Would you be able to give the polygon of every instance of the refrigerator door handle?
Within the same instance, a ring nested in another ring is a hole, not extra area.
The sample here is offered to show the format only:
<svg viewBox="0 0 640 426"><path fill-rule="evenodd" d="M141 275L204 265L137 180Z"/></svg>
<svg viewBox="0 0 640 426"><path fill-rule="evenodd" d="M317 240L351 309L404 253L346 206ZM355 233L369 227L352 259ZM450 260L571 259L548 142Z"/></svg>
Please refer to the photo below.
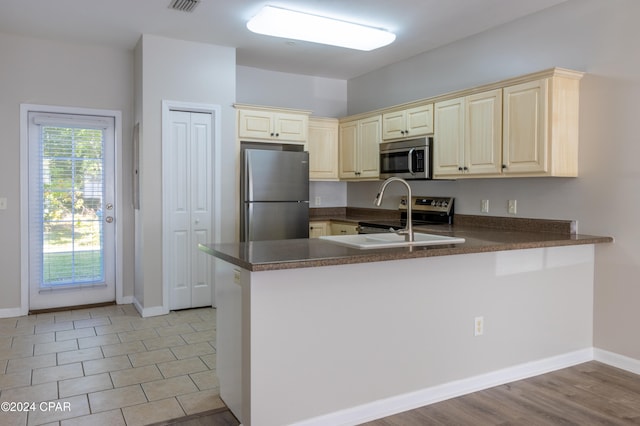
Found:
<svg viewBox="0 0 640 426"><path fill-rule="evenodd" d="M253 203L249 202L250 203L246 203L246 210L244 228L245 232L244 233L244 241L249 241L253 240L253 233L251 227L252 222L253 224L254 207Z"/></svg>
<svg viewBox="0 0 640 426"><path fill-rule="evenodd" d="M253 194L253 177L251 161L251 152L246 150L245 157L245 177L244 181L245 185L245 197L246 197L244 201L249 201L247 200L254 201Z"/></svg>

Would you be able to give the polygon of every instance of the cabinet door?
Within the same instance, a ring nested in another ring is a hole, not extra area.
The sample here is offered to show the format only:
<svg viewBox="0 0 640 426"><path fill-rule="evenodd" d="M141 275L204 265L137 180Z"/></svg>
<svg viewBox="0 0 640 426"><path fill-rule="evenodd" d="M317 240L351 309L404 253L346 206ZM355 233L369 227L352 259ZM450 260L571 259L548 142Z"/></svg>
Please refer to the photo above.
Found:
<svg viewBox="0 0 640 426"><path fill-rule="evenodd" d="M388 113L383 114L382 123L382 139L386 140L415 137L421 136L433 133L433 103L412 108L405 110Z"/></svg>
<svg viewBox="0 0 640 426"><path fill-rule="evenodd" d="M460 175L464 170L458 170L464 166L464 155L463 151L464 147L464 97L450 100L436 103L434 108L435 118L435 124L433 157L433 171L434 177Z"/></svg>
<svg viewBox="0 0 640 426"><path fill-rule="evenodd" d="M353 235L358 234L357 225L350 223L332 222L330 226L331 230L331 235Z"/></svg>
<svg viewBox="0 0 640 426"><path fill-rule="evenodd" d="M421 136L433 133L433 104L429 104L406 110L406 131L405 136L411 137L416 136Z"/></svg>
<svg viewBox="0 0 640 426"><path fill-rule="evenodd" d="M358 122L355 121L340 124L339 147L340 151L339 160L339 177L343 179L357 178L357 173L358 135Z"/></svg>
<svg viewBox="0 0 640 426"><path fill-rule="evenodd" d="M338 180L338 124L337 120L318 120L313 118L309 120L308 142L309 160L310 164L309 173L310 180Z"/></svg>
<svg viewBox="0 0 640 426"><path fill-rule="evenodd" d="M275 122L274 129L277 139L284 141L300 141L304 142L307 138L308 118L306 115L296 114L276 113L274 117Z"/></svg>
<svg viewBox="0 0 640 426"><path fill-rule="evenodd" d="M502 139L502 89L491 91L468 96L466 100L466 112L465 147L464 155L469 174L481 175L497 175L501 173Z"/></svg>
<svg viewBox="0 0 640 426"><path fill-rule="evenodd" d="M313 221L309 223L309 238L319 238L317 237L328 235L327 230L329 223L324 221Z"/></svg>
<svg viewBox="0 0 640 426"><path fill-rule="evenodd" d="M503 115L503 164L505 165L504 174L532 173L545 173L548 169L547 149L548 83L547 79L535 81L503 88L503 100L504 104Z"/></svg>
<svg viewBox="0 0 640 426"><path fill-rule="evenodd" d="M272 139L271 133L273 132L272 121L273 116L272 113L265 111L239 110L238 119L238 135L242 138Z"/></svg>
<svg viewBox="0 0 640 426"><path fill-rule="evenodd" d="M381 115L370 118L359 120L359 173L358 177L363 178L379 178L379 145L381 141Z"/></svg>
<svg viewBox="0 0 640 426"><path fill-rule="evenodd" d="M405 137L406 123L406 116L405 111L397 111L395 112L387 113L383 114L382 129L383 134L381 138L385 140L392 139L396 139Z"/></svg>

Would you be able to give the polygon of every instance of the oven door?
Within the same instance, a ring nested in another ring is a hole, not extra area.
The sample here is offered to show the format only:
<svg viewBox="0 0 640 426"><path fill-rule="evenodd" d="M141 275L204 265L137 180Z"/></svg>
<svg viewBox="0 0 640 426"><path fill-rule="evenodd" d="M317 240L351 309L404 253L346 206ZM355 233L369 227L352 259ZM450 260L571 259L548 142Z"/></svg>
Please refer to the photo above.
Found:
<svg viewBox="0 0 640 426"><path fill-rule="evenodd" d="M409 146L402 142L392 142L380 144L380 178L385 179L391 177L398 177L406 179L431 179L430 154L430 148L431 144L427 143L416 144Z"/></svg>

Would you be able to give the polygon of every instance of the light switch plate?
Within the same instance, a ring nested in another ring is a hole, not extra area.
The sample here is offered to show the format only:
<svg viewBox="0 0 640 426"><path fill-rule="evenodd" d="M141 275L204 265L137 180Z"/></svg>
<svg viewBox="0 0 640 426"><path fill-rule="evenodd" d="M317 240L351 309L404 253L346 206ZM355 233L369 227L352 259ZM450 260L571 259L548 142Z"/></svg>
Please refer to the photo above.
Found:
<svg viewBox="0 0 640 426"><path fill-rule="evenodd" d="M6 210L7 208L7 198L5 197L0 197L0 210Z"/></svg>

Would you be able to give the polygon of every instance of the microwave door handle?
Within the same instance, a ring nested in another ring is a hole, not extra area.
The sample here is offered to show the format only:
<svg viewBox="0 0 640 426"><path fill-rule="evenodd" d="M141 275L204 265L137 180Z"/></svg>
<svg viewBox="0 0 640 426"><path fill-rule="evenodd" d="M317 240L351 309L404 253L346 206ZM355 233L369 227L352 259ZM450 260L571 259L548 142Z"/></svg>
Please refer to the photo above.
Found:
<svg viewBox="0 0 640 426"><path fill-rule="evenodd" d="M414 154L415 148L411 148L408 152L408 170L413 176L414 172L412 166L413 152Z"/></svg>

